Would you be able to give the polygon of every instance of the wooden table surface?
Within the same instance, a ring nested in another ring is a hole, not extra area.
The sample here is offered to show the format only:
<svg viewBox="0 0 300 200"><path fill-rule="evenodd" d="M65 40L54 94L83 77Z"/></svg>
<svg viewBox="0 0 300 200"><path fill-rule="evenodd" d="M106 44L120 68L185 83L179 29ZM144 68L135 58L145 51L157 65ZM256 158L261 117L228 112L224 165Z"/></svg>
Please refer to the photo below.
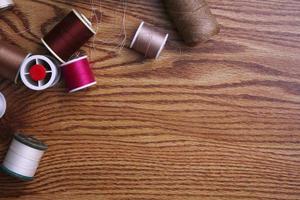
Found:
<svg viewBox="0 0 300 200"><path fill-rule="evenodd" d="M2 12L0 18L0 37L34 53L46 53L39 39L72 8L77 8L92 19L99 34L82 48L90 57L97 80L96 86L74 94L66 94L63 82L56 87L42 92L31 91L20 84L15 85L5 80L0 80L0 91L7 97L8 107L6 115L1 120L0 145L0 157L2 162L13 132L18 131L34 135L48 144L49 148L42 160L34 181L22 182L5 175L0 174L0 199L60 199L80 200L85 199L211 199L269 199L300 200L300 5L299 0L234 0L209 0L212 10L221 25L221 33L205 44L190 49L183 44L166 14L162 4L159 0L140 1L106 0L99 1L77 0L15 0L17 6L11 11ZM127 48L136 27L141 19L170 33L170 41L158 61L145 60L142 56Z"/></svg>

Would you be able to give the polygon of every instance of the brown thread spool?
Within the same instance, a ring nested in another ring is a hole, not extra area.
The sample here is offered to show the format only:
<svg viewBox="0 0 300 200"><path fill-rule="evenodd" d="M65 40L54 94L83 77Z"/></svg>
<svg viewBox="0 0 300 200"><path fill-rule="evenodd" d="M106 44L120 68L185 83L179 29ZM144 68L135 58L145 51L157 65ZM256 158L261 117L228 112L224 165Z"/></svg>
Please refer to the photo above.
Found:
<svg viewBox="0 0 300 200"><path fill-rule="evenodd" d="M219 33L220 29L215 17L211 12L209 7L206 1L204 0L163 0L164 3L170 17L187 45L193 46L201 42L205 42L213 36Z"/></svg>
<svg viewBox="0 0 300 200"><path fill-rule="evenodd" d="M146 58L153 58L157 59L159 56L165 45L168 38L168 34L163 33L156 30L152 27L148 25L143 22L141 22L137 30L131 43L130 48L132 48L139 52L144 54Z"/></svg>
<svg viewBox="0 0 300 200"><path fill-rule="evenodd" d="M23 62L30 54L27 53L21 49L16 46L10 44L0 40L0 76L1 76L16 83L18 78L19 72L20 67Z"/></svg>

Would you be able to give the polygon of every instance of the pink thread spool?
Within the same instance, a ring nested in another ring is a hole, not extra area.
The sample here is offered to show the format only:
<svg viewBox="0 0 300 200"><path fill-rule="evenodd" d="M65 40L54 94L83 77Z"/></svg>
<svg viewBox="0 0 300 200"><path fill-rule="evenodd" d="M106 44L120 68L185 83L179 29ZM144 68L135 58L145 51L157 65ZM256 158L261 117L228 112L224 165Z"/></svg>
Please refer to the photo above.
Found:
<svg viewBox="0 0 300 200"><path fill-rule="evenodd" d="M84 89L93 85L96 84L95 78L91 69L90 66L87 56L83 56L69 61L61 65L62 69L62 73L68 90L70 93L78 91Z"/></svg>

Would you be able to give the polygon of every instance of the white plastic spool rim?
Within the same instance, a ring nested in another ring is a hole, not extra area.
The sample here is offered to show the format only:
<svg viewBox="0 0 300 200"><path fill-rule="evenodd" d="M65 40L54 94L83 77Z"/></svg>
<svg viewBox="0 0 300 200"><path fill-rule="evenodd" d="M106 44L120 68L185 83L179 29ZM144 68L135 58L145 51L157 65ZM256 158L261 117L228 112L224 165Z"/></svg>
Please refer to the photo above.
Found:
<svg viewBox="0 0 300 200"><path fill-rule="evenodd" d="M22 64L26 59L32 55L30 52L28 55L27 53L27 55L21 64L19 68L16 76L14 82L16 85L18 83L18 79L20 74L20 68Z"/></svg>
<svg viewBox="0 0 300 200"><path fill-rule="evenodd" d="M42 37L41 39L41 43L42 42L49 52L51 52L52 55L56 57L55 58L61 62L61 63L65 63L65 61L60 58L52 49L45 41Z"/></svg>
<svg viewBox="0 0 300 200"><path fill-rule="evenodd" d="M34 55L25 59L20 68L20 76L22 81L25 85L27 87L30 89L40 91L40 90L44 90L55 85L59 80L61 75L60 70L57 66L53 58L47 56L41 55ZM46 69L46 76L45 80L35 81L31 79L29 71L31 67L36 64L39 64L43 65Z"/></svg>
<svg viewBox="0 0 300 200"><path fill-rule="evenodd" d="M0 3L0 11L3 11L8 9L14 6L14 2L11 0L1 0Z"/></svg>
<svg viewBox="0 0 300 200"><path fill-rule="evenodd" d="M135 43L140 32L144 24L144 21L142 21L139 26L136 32L132 41L130 45L130 48L132 48Z"/></svg>
<svg viewBox="0 0 300 200"><path fill-rule="evenodd" d="M158 58L164 48L165 45L167 41L169 35L167 33L166 35L163 42L162 43L159 50L158 51L156 55L155 59L159 59Z"/></svg>
<svg viewBox="0 0 300 200"><path fill-rule="evenodd" d="M80 60L87 59L88 58L85 54L84 56L80 56L80 57L69 60L69 61L62 64L59 66L63 67L67 65L71 64Z"/></svg>
<svg viewBox="0 0 300 200"><path fill-rule="evenodd" d="M6 105L6 100L3 94L0 92L0 118L2 118L6 111L7 103Z"/></svg>
<svg viewBox="0 0 300 200"><path fill-rule="evenodd" d="M81 21L93 34L96 34L96 31L93 29L92 24L85 15L84 15L78 11L74 9L72 9L72 11Z"/></svg>

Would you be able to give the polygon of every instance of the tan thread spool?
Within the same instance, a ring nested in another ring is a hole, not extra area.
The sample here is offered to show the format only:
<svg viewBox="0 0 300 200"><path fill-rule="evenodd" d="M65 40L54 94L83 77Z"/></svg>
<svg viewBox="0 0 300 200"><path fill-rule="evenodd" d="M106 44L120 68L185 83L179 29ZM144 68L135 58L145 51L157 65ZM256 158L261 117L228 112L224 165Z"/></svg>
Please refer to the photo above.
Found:
<svg viewBox="0 0 300 200"><path fill-rule="evenodd" d="M20 67L24 60L29 54L24 51L16 46L10 44L1 40L0 41L0 76L7 79L17 83L19 72Z"/></svg>
<svg viewBox="0 0 300 200"><path fill-rule="evenodd" d="M130 48L132 48L141 53L145 55L146 58L153 58L157 59L161 53L164 48L165 45L168 38L168 34L164 33L161 32L143 22L141 22L137 30L131 43Z"/></svg>
<svg viewBox="0 0 300 200"><path fill-rule="evenodd" d="M209 6L205 0L163 0L164 3L170 17L177 28L184 41L188 45L193 46L199 43L204 42L208 40L213 36L219 33L220 29L217 21L215 17L211 12Z"/></svg>

